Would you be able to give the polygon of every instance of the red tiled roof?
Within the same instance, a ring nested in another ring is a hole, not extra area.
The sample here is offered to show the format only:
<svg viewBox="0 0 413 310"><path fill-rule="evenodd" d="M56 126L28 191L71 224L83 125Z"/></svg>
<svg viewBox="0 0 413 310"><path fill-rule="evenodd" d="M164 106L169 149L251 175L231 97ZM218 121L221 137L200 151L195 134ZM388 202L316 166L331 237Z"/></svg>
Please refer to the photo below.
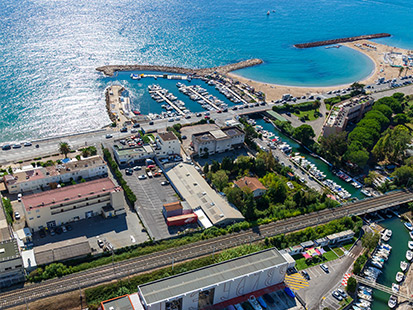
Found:
<svg viewBox="0 0 413 310"><path fill-rule="evenodd" d="M242 189L242 188L247 187L253 191L258 190L256 189L261 189L265 190L266 188L257 178L253 177L244 177L234 182L234 184L238 187Z"/></svg>
<svg viewBox="0 0 413 310"><path fill-rule="evenodd" d="M100 193L112 191L116 189L121 190L108 178L100 179L78 184L47 191L35 194L24 196L22 198L23 205L25 206L26 210L37 208L60 203L64 201L67 202L71 200L78 200L82 198L95 196Z"/></svg>

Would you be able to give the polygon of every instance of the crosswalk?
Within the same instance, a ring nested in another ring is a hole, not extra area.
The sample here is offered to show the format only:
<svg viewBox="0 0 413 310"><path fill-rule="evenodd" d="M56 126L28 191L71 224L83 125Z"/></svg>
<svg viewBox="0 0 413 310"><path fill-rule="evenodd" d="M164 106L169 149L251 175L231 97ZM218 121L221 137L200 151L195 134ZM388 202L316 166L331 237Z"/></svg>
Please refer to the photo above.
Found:
<svg viewBox="0 0 413 310"><path fill-rule="evenodd" d="M292 289L297 291L301 289L309 286L309 282L299 273L293 273L295 274L287 275L285 277L285 283Z"/></svg>

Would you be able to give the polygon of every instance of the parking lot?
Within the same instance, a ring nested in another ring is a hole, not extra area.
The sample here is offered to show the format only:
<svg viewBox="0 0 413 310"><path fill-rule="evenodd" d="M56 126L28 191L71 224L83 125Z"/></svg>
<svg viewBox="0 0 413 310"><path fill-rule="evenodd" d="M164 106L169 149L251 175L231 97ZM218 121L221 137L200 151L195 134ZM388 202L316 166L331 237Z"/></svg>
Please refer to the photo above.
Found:
<svg viewBox="0 0 413 310"><path fill-rule="evenodd" d="M345 274L351 272L352 265L356 257L361 250L361 246L356 246L352 251L348 253L340 259L338 259L324 263L328 266L329 272L327 273L321 269L319 265L306 269L310 277L309 282L303 279L302 283L295 282L299 284L293 284L291 288L301 296L305 300L308 309L322 309L326 307L330 309L339 309L339 302L336 298L332 296L332 292L340 288L345 291L345 287L342 285L342 281Z"/></svg>
<svg viewBox="0 0 413 310"><path fill-rule="evenodd" d="M140 224L139 219L135 212L129 210L128 206L125 205L126 213L112 218L105 218L97 216L71 223L70 222L71 230L63 233L53 235L53 236L48 233L42 239L37 231L33 236L33 240L34 246L42 245L71 239L83 236L87 237L93 253L95 254L102 251L97 242L98 239L109 242L113 245L114 249L141 243L146 241L149 239L147 233L143 230L143 226Z"/></svg>
<svg viewBox="0 0 413 310"><path fill-rule="evenodd" d="M138 179L138 177L145 174L145 168L143 165L142 170L134 171L132 175L126 175L125 171L123 170L125 180L127 181L128 185L137 197L137 202L135 203L135 207L139 213L140 216L151 237L157 240L168 238L177 233L176 228L169 228L162 213L163 204L174 202L178 200L178 197L171 185L161 185L161 183L167 181L162 172L161 176L143 179Z"/></svg>

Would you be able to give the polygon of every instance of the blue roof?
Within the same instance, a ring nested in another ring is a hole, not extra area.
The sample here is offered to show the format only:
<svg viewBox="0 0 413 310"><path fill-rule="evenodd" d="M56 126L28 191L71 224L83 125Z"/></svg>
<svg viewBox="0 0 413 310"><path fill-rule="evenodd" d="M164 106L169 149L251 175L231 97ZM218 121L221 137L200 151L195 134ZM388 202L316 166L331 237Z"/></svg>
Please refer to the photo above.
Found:
<svg viewBox="0 0 413 310"><path fill-rule="evenodd" d="M65 164L71 161L70 158L65 158L60 161L63 161L61 162Z"/></svg>

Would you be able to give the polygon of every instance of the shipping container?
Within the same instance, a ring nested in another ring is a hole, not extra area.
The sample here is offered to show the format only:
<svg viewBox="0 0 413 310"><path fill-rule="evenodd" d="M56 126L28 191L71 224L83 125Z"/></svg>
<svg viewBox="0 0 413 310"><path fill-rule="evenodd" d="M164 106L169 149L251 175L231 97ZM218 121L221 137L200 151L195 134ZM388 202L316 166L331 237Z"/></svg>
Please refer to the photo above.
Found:
<svg viewBox="0 0 413 310"><path fill-rule="evenodd" d="M187 214L171 217L167 218L167 225L170 226L182 226L187 224L196 223L197 221L197 215L194 213L189 213L191 214Z"/></svg>

